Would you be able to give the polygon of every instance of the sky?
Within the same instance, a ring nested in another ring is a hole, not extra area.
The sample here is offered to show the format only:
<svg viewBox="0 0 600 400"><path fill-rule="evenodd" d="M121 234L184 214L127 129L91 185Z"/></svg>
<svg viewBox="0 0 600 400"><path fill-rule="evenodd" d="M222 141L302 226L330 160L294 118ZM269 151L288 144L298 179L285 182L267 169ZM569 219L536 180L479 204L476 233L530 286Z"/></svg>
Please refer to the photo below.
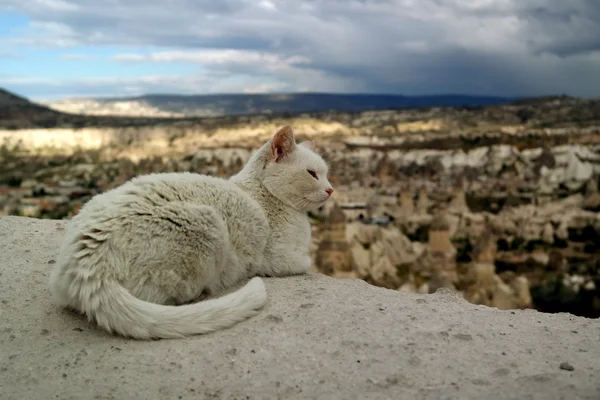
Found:
<svg viewBox="0 0 600 400"><path fill-rule="evenodd" d="M35 100L49 100L71 97L129 96L150 93L178 93L182 94L290 92L384 93L411 95L452 94L523 96L565 94L581 97L600 97L600 0L188 0L0 0L0 87Z"/></svg>

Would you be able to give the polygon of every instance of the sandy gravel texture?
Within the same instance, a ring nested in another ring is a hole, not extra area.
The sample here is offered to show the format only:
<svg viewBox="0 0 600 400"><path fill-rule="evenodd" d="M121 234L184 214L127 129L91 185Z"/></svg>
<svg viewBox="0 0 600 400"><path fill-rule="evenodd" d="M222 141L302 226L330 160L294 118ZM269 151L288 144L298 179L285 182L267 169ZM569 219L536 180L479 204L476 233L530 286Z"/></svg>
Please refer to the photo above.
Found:
<svg viewBox="0 0 600 400"><path fill-rule="evenodd" d="M47 399L520 399L600 399L600 321L565 315L544 314L533 311L504 311L470 304L448 292L426 295L407 294L372 286L358 280L341 280L315 274L299 277L266 280L270 302L259 315L226 330L179 340L137 341L109 335L75 314L58 308L52 303L46 282L67 222L0 216L0 399Z"/></svg>

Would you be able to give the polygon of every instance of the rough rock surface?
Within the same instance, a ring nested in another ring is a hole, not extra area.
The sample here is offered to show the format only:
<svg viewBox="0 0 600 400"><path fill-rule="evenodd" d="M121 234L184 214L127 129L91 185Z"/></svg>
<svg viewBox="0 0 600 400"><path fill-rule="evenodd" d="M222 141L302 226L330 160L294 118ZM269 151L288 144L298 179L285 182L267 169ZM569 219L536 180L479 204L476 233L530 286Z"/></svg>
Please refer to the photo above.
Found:
<svg viewBox="0 0 600 400"><path fill-rule="evenodd" d="M78 399L173 398L188 399L294 399L298 398L353 399L457 399L480 398L509 399L598 399L600 395L600 346L600 321L563 314L543 314L536 311L505 311L471 304L445 291L426 295L406 293L375 287L359 280L334 279L318 274L266 281L270 300L260 314L227 330L181 340L141 341L129 340L107 334L73 313L60 310L53 305L47 289L47 280L67 221L42 220L19 217L0 217L0 396L3 400L45 398Z"/></svg>

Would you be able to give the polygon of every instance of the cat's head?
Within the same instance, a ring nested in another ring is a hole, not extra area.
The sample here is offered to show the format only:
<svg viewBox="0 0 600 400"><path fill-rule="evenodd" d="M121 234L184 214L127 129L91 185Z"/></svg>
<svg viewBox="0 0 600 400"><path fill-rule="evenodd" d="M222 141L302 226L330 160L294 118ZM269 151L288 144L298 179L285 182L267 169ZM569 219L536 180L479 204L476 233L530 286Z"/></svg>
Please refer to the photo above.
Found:
<svg viewBox="0 0 600 400"><path fill-rule="evenodd" d="M314 150L314 143L310 140L297 144L291 127L285 126L278 131L265 145L265 162L261 179L263 184L271 194L287 204L299 210L304 211L320 206L328 200L334 190L328 179L328 167L324 160Z"/></svg>

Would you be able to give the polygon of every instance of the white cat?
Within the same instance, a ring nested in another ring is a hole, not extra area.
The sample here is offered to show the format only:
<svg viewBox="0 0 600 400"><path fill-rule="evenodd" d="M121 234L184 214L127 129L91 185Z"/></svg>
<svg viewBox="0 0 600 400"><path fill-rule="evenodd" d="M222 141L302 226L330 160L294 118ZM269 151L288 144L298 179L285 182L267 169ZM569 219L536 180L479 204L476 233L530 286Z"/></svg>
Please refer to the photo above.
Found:
<svg viewBox="0 0 600 400"><path fill-rule="evenodd" d="M50 289L60 305L78 310L107 331L139 339L180 337L223 329L256 314L268 298L261 276L283 276L308 272L311 263L308 252L311 233L306 210L322 205L330 196L333 190L327 178L328 168L322 158L314 152L312 141L296 144L292 128L285 126L256 152L240 172L228 180L192 173L168 173L139 176L114 189L93 197L70 222L57 262L50 275ZM204 294L217 295L248 278L252 278L240 289L224 296L189 304Z"/></svg>

